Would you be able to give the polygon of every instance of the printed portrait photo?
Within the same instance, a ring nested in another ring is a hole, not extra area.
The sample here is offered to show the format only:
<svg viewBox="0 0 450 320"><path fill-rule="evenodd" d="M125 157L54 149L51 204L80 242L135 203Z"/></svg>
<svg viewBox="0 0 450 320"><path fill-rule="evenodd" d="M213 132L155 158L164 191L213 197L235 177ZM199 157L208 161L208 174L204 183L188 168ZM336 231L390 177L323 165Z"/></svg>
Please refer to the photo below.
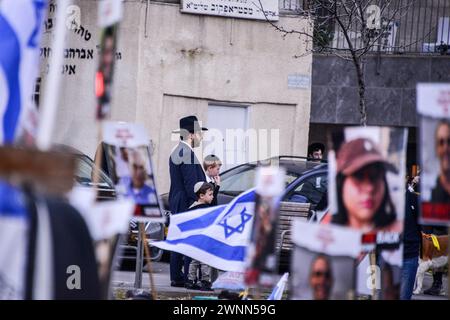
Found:
<svg viewBox="0 0 450 320"><path fill-rule="evenodd" d="M420 155L422 171L421 172L421 194L420 194L422 206L421 215L421 222L425 224L442 225L447 225L450 221L450 119L442 119L423 116L420 119Z"/></svg>
<svg viewBox="0 0 450 320"><path fill-rule="evenodd" d="M112 178L116 186L116 190L119 197L132 198L136 204L135 219L147 220L147 218L161 218L162 216L159 205L158 196L156 190L149 154L149 149L145 146L130 148L122 147L106 144L107 151L109 171L112 172Z"/></svg>
<svg viewBox="0 0 450 320"><path fill-rule="evenodd" d="M319 252L315 252L299 246L295 246L293 254L293 258L291 266L290 289L290 300L344 300L353 299L355 284L355 261L352 257L338 256L330 256Z"/></svg>
<svg viewBox="0 0 450 320"><path fill-rule="evenodd" d="M406 130L402 129L383 127L348 127L332 133L329 140L330 147L329 164L329 193L330 213L324 219L324 223L332 223L360 230L364 233L377 233L377 244L394 247L399 245L399 236L403 229L404 214L405 170L405 164Z"/></svg>

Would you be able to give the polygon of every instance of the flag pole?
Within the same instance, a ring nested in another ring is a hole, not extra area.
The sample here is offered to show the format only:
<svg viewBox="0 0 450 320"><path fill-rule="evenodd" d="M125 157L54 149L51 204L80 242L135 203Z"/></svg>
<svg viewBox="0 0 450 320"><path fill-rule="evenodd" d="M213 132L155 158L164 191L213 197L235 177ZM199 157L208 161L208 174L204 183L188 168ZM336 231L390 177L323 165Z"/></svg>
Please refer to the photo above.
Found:
<svg viewBox="0 0 450 320"><path fill-rule="evenodd" d="M101 55L98 69L96 70L95 85L95 91L97 100L96 111L96 116L98 123L97 139L99 144L94 161L94 165L96 169L93 175L92 179L94 186L97 186L100 180L100 174L103 163L103 131L103 120L108 117L110 112L105 113L103 112L104 104L105 103L99 95L110 96L111 92L104 90L103 77L101 79L101 86L103 89L99 94L97 86L99 85L97 75L100 71L103 76L102 56ZM101 37L101 45L102 55L105 48L105 44L104 39L106 31L110 28L113 28L113 54L115 53L117 40L116 38L118 21L120 21L121 15L117 16L116 14L118 9L121 10L122 4L120 0L105 0L98 3L98 23L101 28L102 26ZM102 270L106 270L103 276L108 283L111 276L112 268L109 264L115 251L114 245L112 243L108 248L107 259L99 263L108 266ZM112 82L112 77L110 74L107 82ZM111 16L115 17L114 21L110 20ZM114 69L114 63L113 62L110 69ZM100 191L97 187L97 196ZM113 6L114 2L119 5ZM108 102L108 109L110 108L109 101ZM114 243L116 245L120 244Z"/></svg>
<svg viewBox="0 0 450 320"><path fill-rule="evenodd" d="M153 273L150 254L149 250L146 236L143 223L139 223L139 231L141 234L141 238L143 242L144 250L147 262L148 270L150 285L151 293L153 300L157 300L157 296L155 286L154 284Z"/></svg>
<svg viewBox="0 0 450 320"><path fill-rule="evenodd" d="M378 300L377 297L377 276L376 271L373 271L372 269L372 285L373 283L372 290L372 300ZM376 267L376 255L375 250L369 253L370 263L375 269Z"/></svg>
<svg viewBox="0 0 450 320"><path fill-rule="evenodd" d="M49 74L45 89L42 108L36 140L37 146L42 150L49 150L51 146L51 141L57 109L59 94L60 79L62 74L61 69L63 62L63 53L65 41L66 29L65 23L66 13L66 8L71 4L71 0L59 0L56 12L55 21L55 37L52 46L54 54L51 54L49 66Z"/></svg>

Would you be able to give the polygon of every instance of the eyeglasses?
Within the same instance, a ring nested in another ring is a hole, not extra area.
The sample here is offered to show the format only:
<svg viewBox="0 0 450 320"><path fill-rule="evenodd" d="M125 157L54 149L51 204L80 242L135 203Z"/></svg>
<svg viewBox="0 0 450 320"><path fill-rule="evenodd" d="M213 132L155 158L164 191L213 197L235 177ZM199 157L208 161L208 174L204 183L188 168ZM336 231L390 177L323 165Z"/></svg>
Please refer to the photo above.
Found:
<svg viewBox="0 0 450 320"><path fill-rule="evenodd" d="M445 144L445 143L450 146L450 137L446 137L448 138L439 138L438 141L439 146L443 147Z"/></svg>
<svg viewBox="0 0 450 320"><path fill-rule="evenodd" d="M323 277L327 279L331 278L331 273L328 271L316 271L312 272L313 277Z"/></svg>

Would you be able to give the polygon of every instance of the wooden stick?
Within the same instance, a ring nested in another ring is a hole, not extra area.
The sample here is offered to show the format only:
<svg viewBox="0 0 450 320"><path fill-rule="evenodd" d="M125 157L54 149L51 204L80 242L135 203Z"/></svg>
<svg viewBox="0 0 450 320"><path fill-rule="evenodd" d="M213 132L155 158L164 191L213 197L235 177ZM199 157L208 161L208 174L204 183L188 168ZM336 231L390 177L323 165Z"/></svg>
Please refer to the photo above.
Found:
<svg viewBox="0 0 450 320"><path fill-rule="evenodd" d="M146 236L143 223L139 223L139 232L141 233L141 237L143 242L145 255L147 262L149 276L151 292L153 300L157 300L157 296L156 291L154 284L153 273L151 263L151 258L149 250Z"/></svg>
<svg viewBox="0 0 450 320"><path fill-rule="evenodd" d="M103 152L102 133L102 122L100 119L99 123L97 137L98 135L99 146L97 152L98 152L98 156L94 159L95 161L95 170L92 178L94 186L97 185L100 179L100 172L102 165ZM98 190L97 188L97 192L99 192Z"/></svg>
<svg viewBox="0 0 450 320"><path fill-rule="evenodd" d="M377 276L376 272L372 272L373 281L372 296L372 300L378 300L377 297ZM370 262L371 266L375 267L375 271L376 269L376 256L375 251L373 251L369 253Z"/></svg>
<svg viewBox="0 0 450 320"><path fill-rule="evenodd" d="M0 147L0 177L9 181L17 185L24 184L32 186L34 190L37 190L44 193L57 194L62 194L71 190L74 182L74 175L76 164L75 157L71 154L60 152L45 152L35 149L23 149L18 147L6 146Z"/></svg>

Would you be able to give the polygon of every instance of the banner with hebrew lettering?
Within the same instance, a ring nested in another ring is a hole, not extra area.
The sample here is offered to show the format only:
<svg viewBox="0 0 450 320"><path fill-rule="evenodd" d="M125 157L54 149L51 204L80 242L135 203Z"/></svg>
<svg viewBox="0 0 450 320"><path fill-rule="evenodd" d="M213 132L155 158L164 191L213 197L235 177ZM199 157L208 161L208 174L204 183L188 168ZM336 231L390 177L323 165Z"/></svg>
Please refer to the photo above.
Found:
<svg viewBox="0 0 450 320"><path fill-rule="evenodd" d="M227 1L215 0L181 0L181 12L185 13L207 15L222 16L227 17L249 19L271 21L279 21L279 7L278 0L231 0Z"/></svg>

